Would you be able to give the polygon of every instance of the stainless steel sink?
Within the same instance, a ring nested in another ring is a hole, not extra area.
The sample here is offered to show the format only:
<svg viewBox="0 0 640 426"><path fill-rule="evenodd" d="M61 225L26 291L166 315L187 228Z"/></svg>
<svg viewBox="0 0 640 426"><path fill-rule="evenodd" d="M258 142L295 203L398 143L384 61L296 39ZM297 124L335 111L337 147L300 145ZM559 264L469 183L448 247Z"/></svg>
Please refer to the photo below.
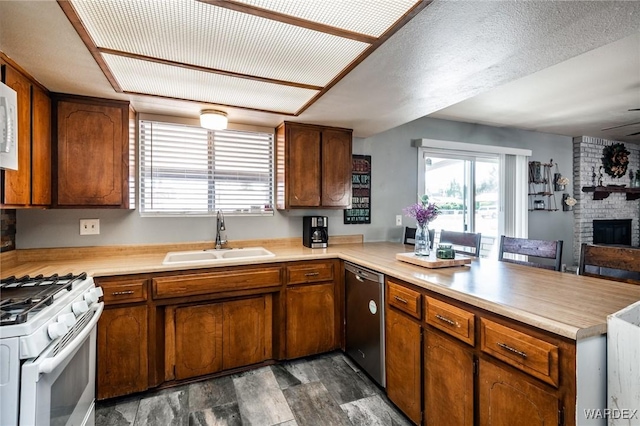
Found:
<svg viewBox="0 0 640 426"><path fill-rule="evenodd" d="M192 251L168 252L163 261L163 265L174 264L201 264L214 263L232 260L242 260L247 259L275 257L275 254L261 247L252 247L250 248L243 248L223 250L204 250Z"/></svg>

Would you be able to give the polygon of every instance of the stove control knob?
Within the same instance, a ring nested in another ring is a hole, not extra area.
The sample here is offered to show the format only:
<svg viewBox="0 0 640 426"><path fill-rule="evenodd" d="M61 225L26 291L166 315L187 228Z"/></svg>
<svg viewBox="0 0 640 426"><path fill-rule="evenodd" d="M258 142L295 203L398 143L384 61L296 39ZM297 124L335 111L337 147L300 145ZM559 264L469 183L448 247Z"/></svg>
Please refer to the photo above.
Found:
<svg viewBox="0 0 640 426"><path fill-rule="evenodd" d="M72 304L72 309L73 313L77 316L79 316L88 311L89 309L87 302L83 301L79 301Z"/></svg>
<svg viewBox="0 0 640 426"><path fill-rule="evenodd" d="M104 294L103 289L100 287L95 287L95 288L91 290L98 298L103 296Z"/></svg>
<svg viewBox="0 0 640 426"><path fill-rule="evenodd" d="M66 313L58 317L58 322L64 323L69 328L73 327L76 322L76 318L74 314L74 313L69 312L71 313Z"/></svg>
<svg viewBox="0 0 640 426"><path fill-rule="evenodd" d="M50 338L54 340L60 337L65 335L67 333L68 329L65 323L61 322L55 322L48 325L48 334Z"/></svg>
<svg viewBox="0 0 640 426"><path fill-rule="evenodd" d="M88 291L88 292L84 294L84 299L88 305L90 305L98 301L98 296L92 291Z"/></svg>

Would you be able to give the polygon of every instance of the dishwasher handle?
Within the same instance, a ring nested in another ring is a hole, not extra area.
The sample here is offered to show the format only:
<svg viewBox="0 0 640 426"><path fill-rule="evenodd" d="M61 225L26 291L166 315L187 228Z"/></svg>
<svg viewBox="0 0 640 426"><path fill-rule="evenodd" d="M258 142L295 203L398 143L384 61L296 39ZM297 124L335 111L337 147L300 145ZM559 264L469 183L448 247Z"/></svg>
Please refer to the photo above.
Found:
<svg viewBox="0 0 640 426"><path fill-rule="evenodd" d="M369 281L379 283L384 283L384 275L378 273L373 271L368 270L357 265L345 263L345 271L352 273L359 282Z"/></svg>

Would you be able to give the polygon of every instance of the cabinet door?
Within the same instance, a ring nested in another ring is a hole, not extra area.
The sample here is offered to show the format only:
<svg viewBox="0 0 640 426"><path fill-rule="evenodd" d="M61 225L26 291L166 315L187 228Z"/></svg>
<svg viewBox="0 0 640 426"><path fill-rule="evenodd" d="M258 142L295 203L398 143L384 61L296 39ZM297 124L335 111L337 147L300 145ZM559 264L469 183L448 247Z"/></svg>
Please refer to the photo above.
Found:
<svg viewBox="0 0 640 426"><path fill-rule="evenodd" d="M271 295L262 297L225 302L223 306L223 370L259 363L271 357L271 334L272 321L270 313L271 307Z"/></svg>
<svg viewBox="0 0 640 426"><path fill-rule="evenodd" d="M319 129L300 126L290 125L287 131L288 143L288 150L286 159L288 176L286 176L288 206L293 207L315 207L320 206L321 198L320 149L321 133Z"/></svg>
<svg viewBox="0 0 640 426"><path fill-rule="evenodd" d="M123 185L127 185L128 138L124 137L128 131L127 110L121 107L92 104L79 102L59 101L57 105L57 206L123 206L128 198L128 193L123 198Z"/></svg>
<svg viewBox="0 0 640 426"><path fill-rule="evenodd" d="M287 288L286 315L286 353L288 359L330 351L336 348L335 316L336 312L335 306L334 283L327 283Z"/></svg>
<svg viewBox="0 0 640 426"><path fill-rule="evenodd" d="M222 358L223 312L221 303L184 307L175 309L175 376L177 380L209 374L222 370Z"/></svg>
<svg viewBox="0 0 640 426"><path fill-rule="evenodd" d="M351 132L342 130L335 130L327 129L322 131L322 196L321 205L325 207L349 207L351 199L352 159L351 153L352 151L352 141Z"/></svg>
<svg viewBox="0 0 640 426"><path fill-rule="evenodd" d="M51 101L49 97L43 90L36 86L33 86L32 113L33 125L32 138L31 179L32 183L31 194L31 203L34 205L51 205Z"/></svg>
<svg viewBox="0 0 640 426"><path fill-rule="evenodd" d="M480 360L479 387L479 417L481 426L510 426L516 424L520 426L543 426L559 424L559 415L560 401L552 394L532 384L526 377L524 373L513 373L505 370L485 360Z"/></svg>
<svg viewBox="0 0 640 426"><path fill-rule="evenodd" d="M424 424L435 426L443 425L458 426L473 426L474 400L473 354L459 343L442 336L438 332L427 330L425 334L424 356L425 380L424 385L425 399Z"/></svg>
<svg viewBox="0 0 640 426"><path fill-rule="evenodd" d="M17 92L17 103L18 109L17 113L18 125L18 170L4 170L3 204L12 205L26 205L30 204L31 184L31 84L29 80L20 73L11 67L6 65L5 84Z"/></svg>
<svg viewBox="0 0 640 426"><path fill-rule="evenodd" d="M113 308L105 309L98 323L97 362L97 399L103 399L128 394L148 389L148 329L147 306Z"/></svg>
<svg viewBox="0 0 640 426"><path fill-rule="evenodd" d="M392 309L387 309L386 316L386 372L387 376L386 385L387 395L414 423L419 424L421 420L421 326L407 316Z"/></svg>

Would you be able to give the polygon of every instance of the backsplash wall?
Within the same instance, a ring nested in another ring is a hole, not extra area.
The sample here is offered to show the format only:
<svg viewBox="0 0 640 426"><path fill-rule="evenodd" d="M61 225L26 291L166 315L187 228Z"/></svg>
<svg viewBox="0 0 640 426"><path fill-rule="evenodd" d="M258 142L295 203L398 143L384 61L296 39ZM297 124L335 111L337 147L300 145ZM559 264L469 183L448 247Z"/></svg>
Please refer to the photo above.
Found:
<svg viewBox="0 0 640 426"><path fill-rule="evenodd" d="M1 234L1 239L0 252L10 251L15 249L16 229L16 211L12 209L8 210L3 209L0 214Z"/></svg>
<svg viewBox="0 0 640 426"><path fill-rule="evenodd" d="M602 164L602 154L603 148L619 142L587 136L582 136L573 138L574 166L574 198L578 201L574 208L574 259L577 264L579 259L581 243L593 243L593 219L632 219L632 246L640 246L640 200L628 201L624 193L612 193L604 200L593 200L593 193L585 193L580 190L585 186L593 186L592 178L593 170L595 170L597 184L599 168ZM624 142L626 149L630 152L628 170L640 170L640 145ZM630 182L628 172L624 177L617 179L610 176L603 172L603 185L620 185L625 184L629 186Z"/></svg>

